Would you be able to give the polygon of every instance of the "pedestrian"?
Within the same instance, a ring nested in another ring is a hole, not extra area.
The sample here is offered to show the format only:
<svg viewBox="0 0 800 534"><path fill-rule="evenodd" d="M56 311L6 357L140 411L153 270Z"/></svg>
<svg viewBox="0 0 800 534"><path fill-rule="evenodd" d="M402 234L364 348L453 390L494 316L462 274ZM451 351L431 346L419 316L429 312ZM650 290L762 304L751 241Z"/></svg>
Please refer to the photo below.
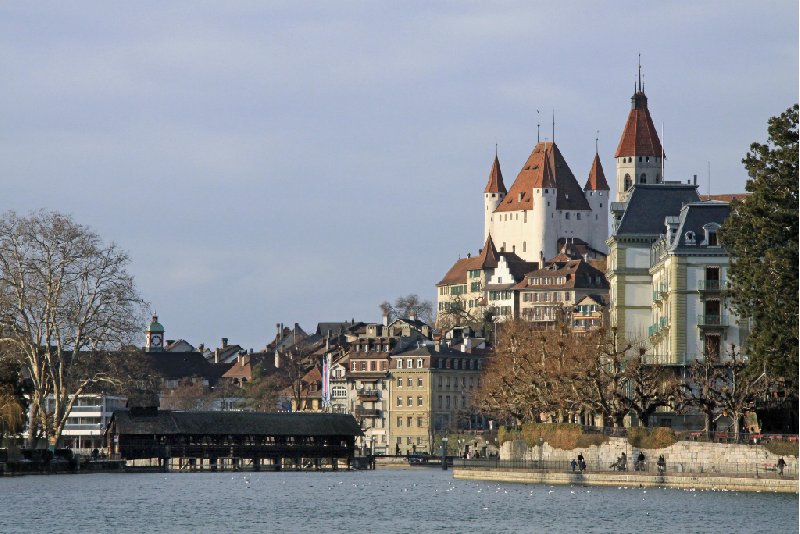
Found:
<svg viewBox="0 0 800 534"><path fill-rule="evenodd" d="M786 465L785 461L782 457L778 460L777 464L778 472L779 472L779 476L783 476L783 472Z"/></svg>
<svg viewBox="0 0 800 534"><path fill-rule="evenodd" d="M642 451L641 450L637 458L637 462L635 466L635 470L640 471L644 470L645 455L644 455Z"/></svg>
<svg viewBox="0 0 800 534"><path fill-rule="evenodd" d="M586 469L586 463L582 458L579 462L579 469L582 474Z"/></svg>
<svg viewBox="0 0 800 534"><path fill-rule="evenodd" d="M665 459L663 455L660 455L658 460L657 463L659 474L663 474L665 472L666 464Z"/></svg>
<svg viewBox="0 0 800 534"><path fill-rule="evenodd" d="M627 456L625 452L622 452L620 459L620 470L623 471L627 471Z"/></svg>
<svg viewBox="0 0 800 534"><path fill-rule="evenodd" d="M573 458L570 463L573 474L574 473L578 464L578 462Z"/></svg>

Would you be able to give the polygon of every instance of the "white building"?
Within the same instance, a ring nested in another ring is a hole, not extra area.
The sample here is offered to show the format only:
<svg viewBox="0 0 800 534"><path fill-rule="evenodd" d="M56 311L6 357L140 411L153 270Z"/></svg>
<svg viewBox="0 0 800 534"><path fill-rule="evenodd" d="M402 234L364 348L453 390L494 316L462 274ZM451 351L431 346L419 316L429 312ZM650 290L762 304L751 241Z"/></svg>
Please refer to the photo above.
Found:
<svg viewBox="0 0 800 534"><path fill-rule="evenodd" d="M115 410L125 410L127 398L107 395L88 395L79 395L68 416L62 435L62 441L65 447L71 448L75 453L90 454L94 448L102 449L103 435L107 424ZM48 410L53 409L48 405Z"/></svg>
<svg viewBox="0 0 800 534"><path fill-rule="evenodd" d="M586 184L582 190L555 142L540 142L535 147L509 190L504 186L499 160L495 158L484 193L484 241L490 236L500 252L513 252L525 261L543 264L543 260L558 254L559 241L585 242L592 249L605 255L608 232L609 187L604 176L599 156L595 155Z"/></svg>

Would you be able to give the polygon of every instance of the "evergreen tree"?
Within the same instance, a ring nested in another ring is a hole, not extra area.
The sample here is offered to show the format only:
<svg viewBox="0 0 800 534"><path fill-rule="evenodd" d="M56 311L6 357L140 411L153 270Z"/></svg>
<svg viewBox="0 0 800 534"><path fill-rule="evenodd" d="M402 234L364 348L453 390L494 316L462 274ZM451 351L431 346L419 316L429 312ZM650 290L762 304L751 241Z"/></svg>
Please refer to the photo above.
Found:
<svg viewBox="0 0 800 534"><path fill-rule="evenodd" d="M779 115L769 120L767 144L753 143L743 162L750 177L745 188L751 195L731 203L732 212L721 229L720 238L730 254L732 262L728 276L730 284L729 298L736 312L743 318L753 318L748 350L753 368L761 372L764 368L770 376L796 377L798 369L798 104Z"/></svg>

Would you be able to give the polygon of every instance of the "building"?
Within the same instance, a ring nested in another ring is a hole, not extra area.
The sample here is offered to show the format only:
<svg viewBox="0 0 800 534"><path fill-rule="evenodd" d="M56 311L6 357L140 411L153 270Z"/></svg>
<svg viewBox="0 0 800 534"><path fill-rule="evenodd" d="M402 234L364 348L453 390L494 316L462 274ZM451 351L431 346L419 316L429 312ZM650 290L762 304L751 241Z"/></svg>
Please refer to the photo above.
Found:
<svg viewBox="0 0 800 534"><path fill-rule="evenodd" d="M391 355L388 412L388 430L390 452L405 454L420 452L434 453L435 438L458 430L483 428L483 418L473 410L471 402L472 394L479 385L485 351L461 352L438 342L429 342L399 350Z"/></svg>
<svg viewBox="0 0 800 534"><path fill-rule="evenodd" d="M653 350L654 363L685 366L707 354L724 357L732 344L742 349L749 333L749 321L741 321L727 306L724 293L730 256L717 238L717 231L729 214L731 209L726 202L709 201L685 204L677 216L665 217L663 235L651 246L650 273L652 280L651 324L648 329L648 337Z"/></svg>
<svg viewBox="0 0 800 534"><path fill-rule="evenodd" d="M608 283L604 273L582 258L575 259L562 253L558 256L548 261L545 267L526 274L524 279L513 288L518 293L519 307L519 318L536 324L545 328L552 327L560 320L572 323L576 306L586 298L592 298L592 304L584 303L583 306L598 306L608 298ZM580 318L579 329L585 329L588 318Z"/></svg>
<svg viewBox="0 0 800 534"><path fill-rule="evenodd" d="M103 433L114 412L125 408L126 401L124 397L102 394L86 394L77 397L68 416L63 430L61 439L64 447L71 448L75 454L90 454L92 450L103 446ZM47 404L48 411L52 411L52 399L48 399Z"/></svg>
<svg viewBox="0 0 800 534"><path fill-rule="evenodd" d="M498 252L493 239L490 234L479 254L458 260L437 285L437 325L444 328L455 325L474 323L483 323L486 312L491 312L496 318L514 318L516 307L511 289L526 273L538 268L539 264L535 262L527 262L514 252Z"/></svg>
<svg viewBox="0 0 800 534"><path fill-rule="evenodd" d="M539 262L558 253L558 240L566 238L580 239L599 252L605 252L608 232L609 187L604 176L599 156L596 152L585 187L581 188L567 162L554 142L538 142L509 189L505 188L498 158L494 160L484 192L484 241L491 236L501 252L511 252L528 262Z"/></svg>

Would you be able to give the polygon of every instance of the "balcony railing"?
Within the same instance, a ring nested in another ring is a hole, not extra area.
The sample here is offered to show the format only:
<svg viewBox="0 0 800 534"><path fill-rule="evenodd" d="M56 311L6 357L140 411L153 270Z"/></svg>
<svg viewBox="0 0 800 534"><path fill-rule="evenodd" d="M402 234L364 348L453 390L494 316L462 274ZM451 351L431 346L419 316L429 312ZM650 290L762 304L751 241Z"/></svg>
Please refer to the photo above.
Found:
<svg viewBox="0 0 800 534"><path fill-rule="evenodd" d="M701 327L705 326L720 327L724 327L728 326L728 317L724 315L714 314L707 314L703 315L697 315L697 324Z"/></svg>
<svg viewBox="0 0 800 534"><path fill-rule="evenodd" d="M356 392L359 397L363 397L378 398L380 397L380 391L375 389L360 389Z"/></svg>
<svg viewBox="0 0 800 534"><path fill-rule="evenodd" d="M378 409L371 409L365 408L358 406L355 410L355 416L362 417L380 417L382 411Z"/></svg>
<svg viewBox="0 0 800 534"><path fill-rule="evenodd" d="M697 280L697 287L698 291L720 291L721 285L720 280Z"/></svg>

